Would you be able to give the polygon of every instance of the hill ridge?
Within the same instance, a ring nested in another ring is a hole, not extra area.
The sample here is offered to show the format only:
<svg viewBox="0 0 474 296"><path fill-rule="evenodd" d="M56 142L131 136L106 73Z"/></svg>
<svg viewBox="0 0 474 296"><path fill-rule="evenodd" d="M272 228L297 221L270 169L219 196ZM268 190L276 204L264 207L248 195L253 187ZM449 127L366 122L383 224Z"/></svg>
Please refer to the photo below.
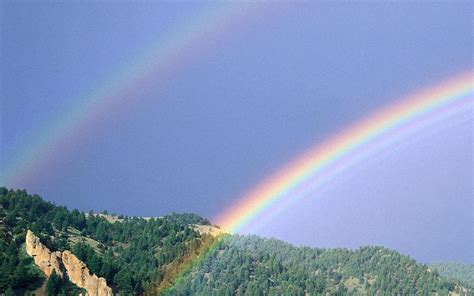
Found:
<svg viewBox="0 0 474 296"><path fill-rule="evenodd" d="M472 292L456 280L445 278L409 257L383 247L368 246L353 250L341 248L333 249L321 249L306 247L297 247L279 240L261 238L254 235L233 235L201 231L196 225L202 225L215 230L208 220L194 214L170 214L157 219L143 219L135 217L125 217L121 223L113 223L100 215L90 215L46 202L36 195L29 195L25 190L11 190L0 186L0 225L1 231L0 258L1 273L0 280L0 293L10 290L18 292L32 290L32 262L20 255L28 229L32 230L52 252L68 250L87 265L91 272L105 279L112 289L123 294L155 294L159 292L163 295L324 295L377 295L381 293L395 294L460 295ZM203 252L207 255L191 264L185 258Z"/></svg>

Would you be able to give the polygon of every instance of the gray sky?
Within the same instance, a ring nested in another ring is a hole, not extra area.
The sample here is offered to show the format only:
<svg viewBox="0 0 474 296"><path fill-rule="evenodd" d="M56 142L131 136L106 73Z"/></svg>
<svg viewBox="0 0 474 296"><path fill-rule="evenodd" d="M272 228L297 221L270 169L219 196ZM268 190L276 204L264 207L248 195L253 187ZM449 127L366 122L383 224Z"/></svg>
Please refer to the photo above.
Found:
<svg viewBox="0 0 474 296"><path fill-rule="evenodd" d="M472 4L466 1L428 3L412 1L387 3L363 2L270 4L253 7L251 16L243 16L230 28L223 28L218 37L193 41L179 66L171 74L151 76L146 88L133 94L141 99L126 110L110 110L79 135L71 134L73 144L60 151L58 158L44 164L26 180L6 186L23 188L69 208L104 210L131 215L158 216L172 212L193 212L211 218L229 206L244 192L302 152L353 122L409 93L472 69ZM422 261L451 260L474 262L473 221L472 114L463 114L418 133L339 176L323 189L324 194L310 196L261 227L257 234L276 237L297 244L326 247L378 244L397 249ZM171 41L168 36L195 17L229 4L179 2L141 3L95 2L1 1L1 145L2 167L6 167L26 150L34 149L36 141L49 127L61 125L61 115L70 114L85 94L94 92L118 72L124 72L155 43ZM195 31L212 18L213 14L194 24Z"/></svg>

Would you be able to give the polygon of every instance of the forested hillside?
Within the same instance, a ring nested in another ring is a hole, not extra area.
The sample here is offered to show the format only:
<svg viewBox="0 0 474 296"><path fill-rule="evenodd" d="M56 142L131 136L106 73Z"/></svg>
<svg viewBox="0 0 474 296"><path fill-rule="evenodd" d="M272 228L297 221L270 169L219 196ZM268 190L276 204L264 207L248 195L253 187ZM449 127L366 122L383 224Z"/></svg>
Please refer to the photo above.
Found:
<svg viewBox="0 0 474 296"><path fill-rule="evenodd" d="M455 262L436 262L438 263L433 263L429 265L432 269L437 271L443 276L450 278L457 279L466 286L469 286L472 290L474 287L474 264L466 264Z"/></svg>
<svg viewBox="0 0 474 296"><path fill-rule="evenodd" d="M278 240L260 238L256 236L234 236L221 240L219 247L213 253L179 281L169 295L261 295L265 294L272 295L388 295L448 295L448 291L462 292L457 282L441 278L437 273L430 272L425 265L417 264L413 259L382 247L363 247L355 251L344 249L318 249L303 247L298 248Z"/></svg>
<svg viewBox="0 0 474 296"><path fill-rule="evenodd" d="M145 218L101 215L81 212L54 205L22 190L15 191L0 187L0 293L21 295L31 293L43 285L49 295L66 295L80 293L79 289L69 282L52 276L47 280L25 251L24 241L27 229L31 229L50 250L70 250L87 265L91 272L105 279L114 292L123 295L157 294L172 295L342 295L351 294L374 295L434 295L463 294L464 289L457 280L449 279L430 271L427 266L418 264L413 260L394 251L379 247L364 247L354 251L343 249L319 249L293 246L281 241L256 237L224 234L217 237L197 232L195 225L210 225L208 220L193 214L174 214L158 218Z"/></svg>
<svg viewBox="0 0 474 296"><path fill-rule="evenodd" d="M114 289L125 294L140 294L149 288L150 283L159 280L161 268L183 255L191 244L199 245L201 235L189 225L210 223L206 220L194 214L174 214L157 219L122 217L121 222L111 223L103 216L83 213L76 210L69 211L64 207L59 207L45 201L36 195L29 195L24 191L16 191L0 188L0 217L1 221L0 262L1 269L0 294L10 287L18 291L25 289L34 289L39 286L33 284L41 281L41 276L37 276L37 270L29 272L22 271L24 265L32 266L29 258L21 260L20 256L24 251L24 242L27 229L31 229L50 250L71 250L80 259L84 261L93 273L105 278ZM25 263L17 265L18 260Z"/></svg>

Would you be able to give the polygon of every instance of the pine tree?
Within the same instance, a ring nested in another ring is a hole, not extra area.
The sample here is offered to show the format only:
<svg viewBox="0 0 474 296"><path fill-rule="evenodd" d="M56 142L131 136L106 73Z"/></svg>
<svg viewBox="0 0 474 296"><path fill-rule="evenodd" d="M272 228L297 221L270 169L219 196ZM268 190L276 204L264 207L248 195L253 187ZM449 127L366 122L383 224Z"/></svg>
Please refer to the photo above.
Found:
<svg viewBox="0 0 474 296"><path fill-rule="evenodd" d="M55 296L59 294L61 289L62 281L62 279L57 275L55 270L53 270L53 272L48 279L46 285L46 294L49 296Z"/></svg>
<svg viewBox="0 0 474 296"><path fill-rule="evenodd" d="M4 296L16 296L15 292L14 291L10 286L5 292Z"/></svg>

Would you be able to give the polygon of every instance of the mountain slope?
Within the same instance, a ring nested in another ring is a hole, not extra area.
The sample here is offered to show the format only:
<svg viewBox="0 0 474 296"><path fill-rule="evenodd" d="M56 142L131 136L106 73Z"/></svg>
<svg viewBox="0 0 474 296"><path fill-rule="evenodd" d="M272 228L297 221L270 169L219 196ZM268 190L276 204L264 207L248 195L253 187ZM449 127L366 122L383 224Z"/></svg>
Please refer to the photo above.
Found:
<svg viewBox="0 0 474 296"><path fill-rule="evenodd" d="M429 264L429 267L438 272L443 276L459 280L461 283L471 288L474 288L474 264L466 264L454 262L439 262L435 263Z"/></svg>
<svg viewBox="0 0 474 296"><path fill-rule="evenodd" d="M264 294L273 295L341 295L412 295L420 293L424 295L448 295L449 293L464 294L465 290L457 282L448 280L429 270L425 265L417 264L413 259L382 247L363 247L355 251L344 249L316 249L304 247L295 247L275 239L263 239L256 236L238 236L234 235L222 240L214 252L179 280L173 289L168 290L169 295L260 295Z"/></svg>
<svg viewBox="0 0 474 296"><path fill-rule="evenodd" d="M32 230L46 247L52 251L58 251L70 250L81 260L86 263L91 272L106 279L115 291L120 291L124 294L139 294L150 288L150 284L162 276L160 271L163 267L184 255L188 244L198 243L201 236L194 228L194 224L210 224L205 219L193 214L174 214L159 218L146 219L133 217L124 217L122 222L110 223L105 217L91 214L87 215L76 210L69 211L64 207L59 207L45 201L36 195L28 195L25 191L19 190L15 191L0 187L0 227L3 238L0 251L0 263L2 275L15 274L15 265L8 263L12 257L18 258L11 249L16 251L23 247L27 230ZM14 278L0 281L0 293L11 287L17 289ZM22 282L30 282L26 274Z"/></svg>
<svg viewBox="0 0 474 296"><path fill-rule="evenodd" d="M113 291L122 295L158 294L171 295L344 295L348 294L369 295L459 295L468 292L457 280L448 279L409 258L394 251L379 247L364 247L354 251L343 249L319 249L304 247L296 247L278 240L226 234L211 226L208 220L193 214L174 214L158 218L120 217L81 212L56 206L24 191L0 188L0 293L15 291L20 296L26 291L33 291L46 284L46 278L25 254L24 245L27 230L31 230L38 236L40 241L52 251L70 250L77 258L85 263L92 273L104 278ZM53 294L77 294L80 290L66 280L57 284ZM53 282L51 275L47 283Z"/></svg>

